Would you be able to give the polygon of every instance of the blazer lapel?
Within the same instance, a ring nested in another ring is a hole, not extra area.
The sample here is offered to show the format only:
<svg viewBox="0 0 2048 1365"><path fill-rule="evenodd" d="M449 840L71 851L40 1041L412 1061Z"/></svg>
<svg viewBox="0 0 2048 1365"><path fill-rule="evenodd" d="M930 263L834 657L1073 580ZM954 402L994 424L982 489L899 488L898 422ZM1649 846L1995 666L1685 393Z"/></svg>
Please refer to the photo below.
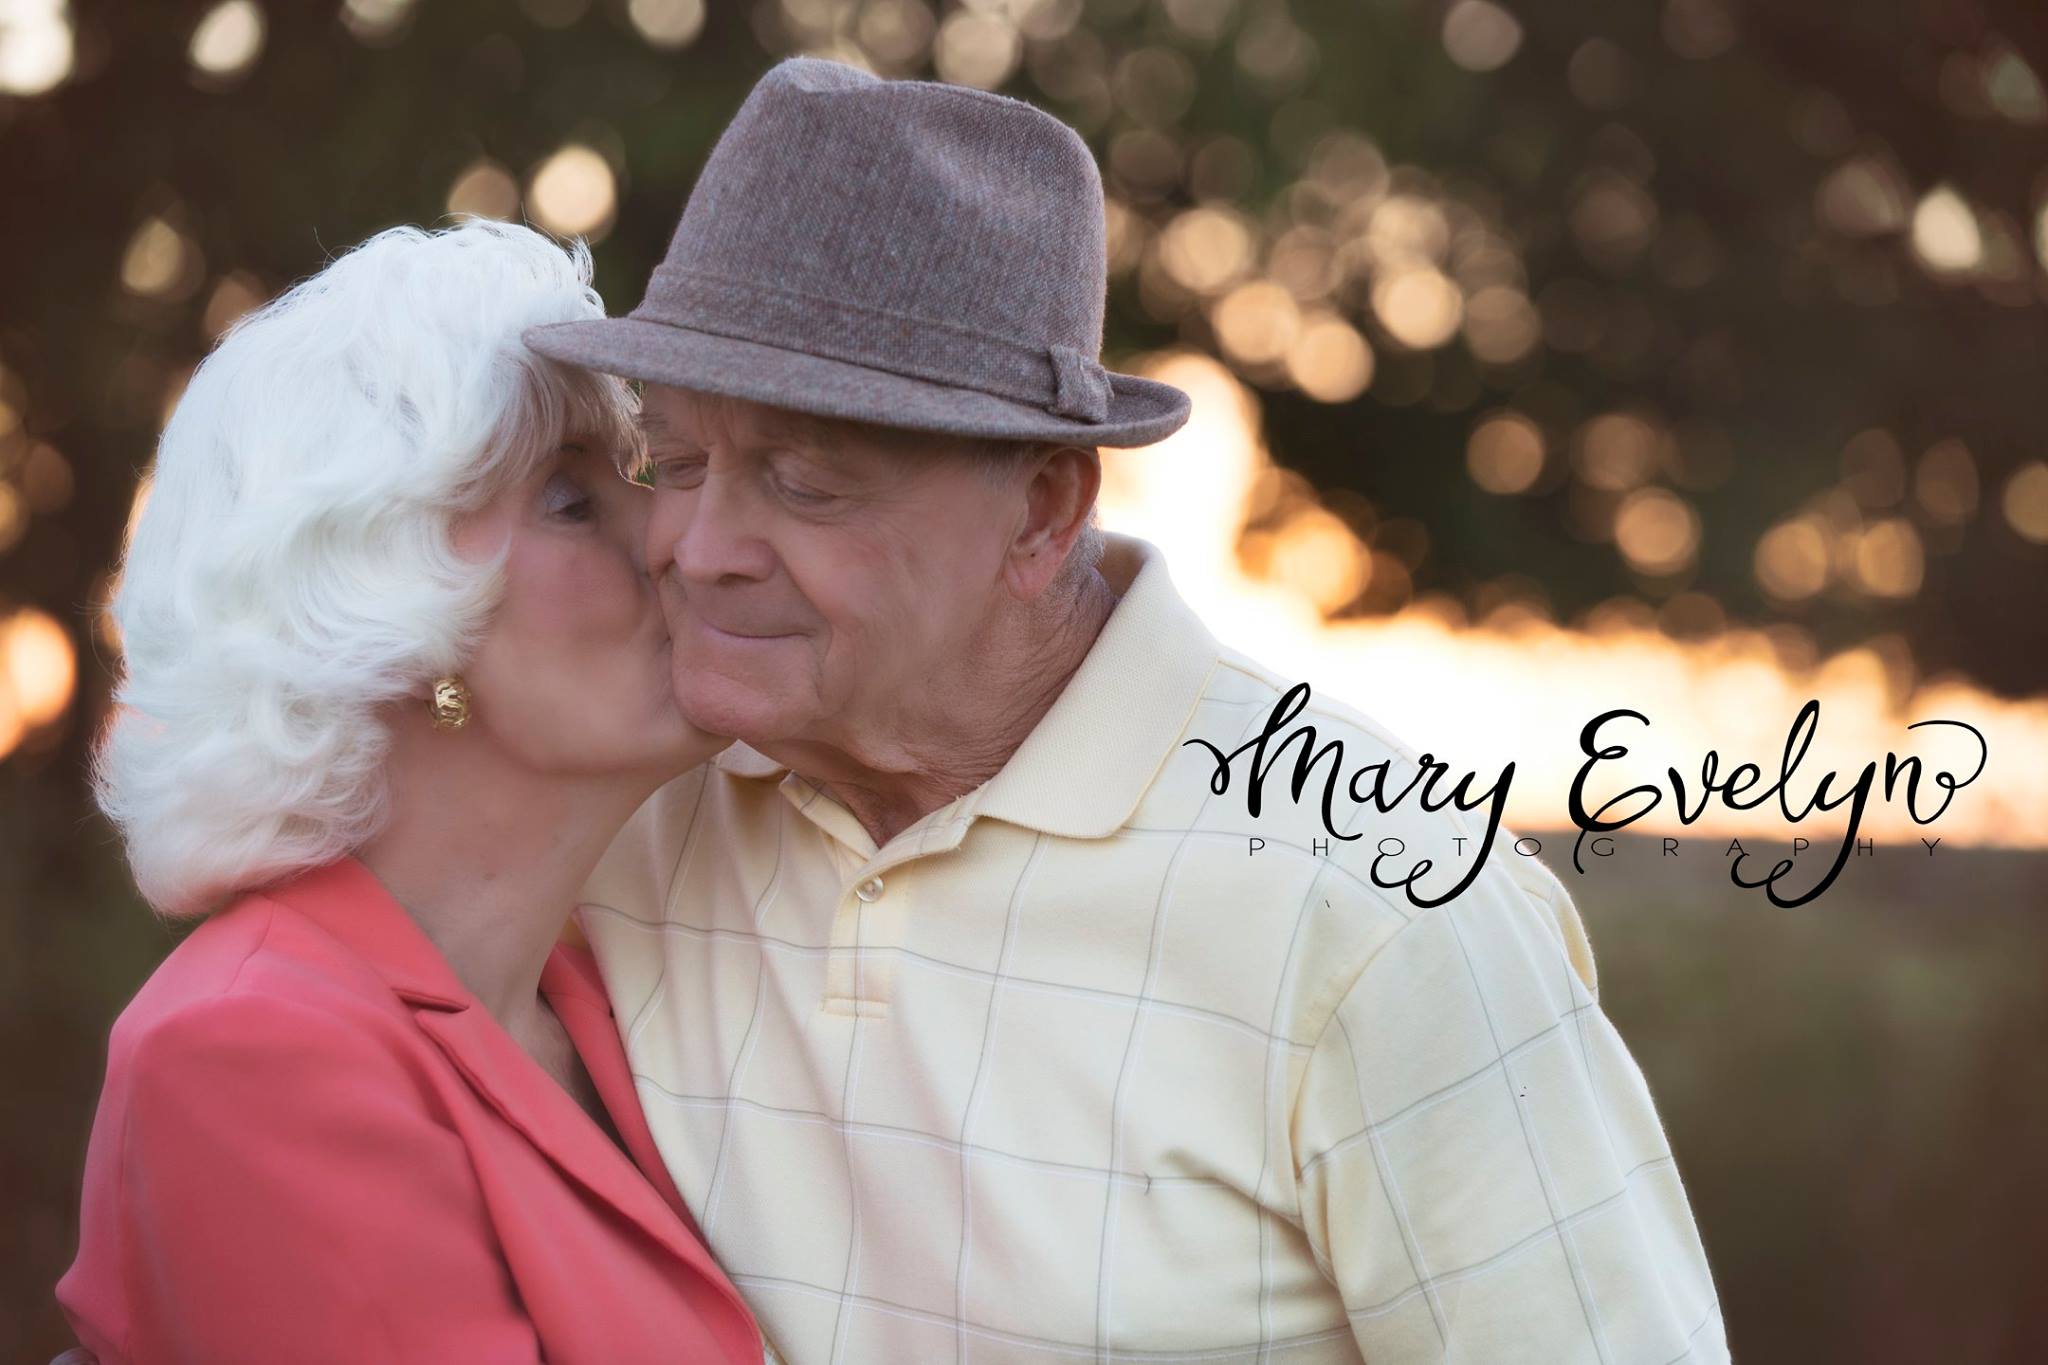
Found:
<svg viewBox="0 0 2048 1365"><path fill-rule="evenodd" d="M669 1173L638 1101L636 1085L616 1029L615 1016L586 952L558 947L542 976L542 985L574 1044L631 1158L663 1202L701 1238L701 1232Z"/></svg>
<svg viewBox="0 0 2048 1365"><path fill-rule="evenodd" d="M475 1091L568 1175L623 1213L681 1259L701 1268L711 1264L709 1255L646 1177L609 1141L595 1123L480 1005L459 1011L418 1010L415 1017L420 1027L442 1050Z"/></svg>
<svg viewBox="0 0 2048 1365"><path fill-rule="evenodd" d="M642 1167L659 1173L665 1190L650 1181L464 986L437 948L365 864L346 857L270 890L269 896L297 910L346 947L411 1007L415 1023L441 1050L472 1089L569 1177L606 1202L740 1303L682 1210L635 1103L627 1116L608 1097L607 1104ZM558 946L542 978L553 1002L581 994ZM595 1051L591 1020L572 1011L563 1019L586 1062ZM610 1096L618 1093L619 1074L592 1077ZM602 1026L612 1029L608 1010Z"/></svg>

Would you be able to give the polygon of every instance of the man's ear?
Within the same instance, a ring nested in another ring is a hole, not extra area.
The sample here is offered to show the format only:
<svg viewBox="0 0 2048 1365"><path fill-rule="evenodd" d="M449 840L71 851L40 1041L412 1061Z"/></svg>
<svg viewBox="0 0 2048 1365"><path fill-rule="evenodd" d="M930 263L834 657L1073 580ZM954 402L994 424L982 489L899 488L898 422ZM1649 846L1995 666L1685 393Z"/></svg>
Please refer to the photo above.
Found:
<svg viewBox="0 0 2048 1365"><path fill-rule="evenodd" d="M1100 454L1091 447L1058 444L1035 457L1025 485L1025 512L1008 549L1003 572L1011 593L1020 601L1035 601L1056 578L1074 544L1087 525L1101 485Z"/></svg>

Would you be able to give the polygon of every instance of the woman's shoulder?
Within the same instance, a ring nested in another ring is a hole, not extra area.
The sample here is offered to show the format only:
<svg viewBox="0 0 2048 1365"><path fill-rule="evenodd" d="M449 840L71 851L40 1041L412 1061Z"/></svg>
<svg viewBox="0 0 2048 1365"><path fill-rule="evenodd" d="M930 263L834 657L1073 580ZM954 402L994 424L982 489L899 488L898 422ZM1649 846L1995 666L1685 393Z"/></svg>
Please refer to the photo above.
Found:
<svg viewBox="0 0 2048 1365"><path fill-rule="evenodd" d="M353 977L352 965L324 948L286 908L251 900L220 911L183 941L124 1010L112 1029L94 1136L96 1146L105 1128L110 1159L128 1170L233 1163L289 1146L305 1159L350 1164L376 1145L359 1142L354 1126L377 1120L413 1133L435 1127L436 1062L429 1043L386 990L384 1003Z"/></svg>
<svg viewBox="0 0 2048 1365"><path fill-rule="evenodd" d="M396 1018L403 1010L374 972L293 909L263 893L242 896L195 927L161 963L116 1020L110 1041L110 1072L145 1051L153 1068L175 1067L181 1059L227 1045L246 1060L250 1051L302 1051L317 1038L348 1052L372 1054L390 1049L379 1043L374 1020Z"/></svg>

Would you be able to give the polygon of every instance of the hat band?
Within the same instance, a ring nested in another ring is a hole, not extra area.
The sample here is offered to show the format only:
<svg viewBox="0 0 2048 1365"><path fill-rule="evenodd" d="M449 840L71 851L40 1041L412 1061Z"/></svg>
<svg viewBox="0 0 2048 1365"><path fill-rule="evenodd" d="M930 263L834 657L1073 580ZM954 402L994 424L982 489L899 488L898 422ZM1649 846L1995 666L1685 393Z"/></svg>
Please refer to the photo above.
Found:
<svg viewBox="0 0 2048 1365"><path fill-rule="evenodd" d="M1044 408L1054 414L1089 423L1105 422L1112 394L1108 374L1096 359L1081 350L1056 343L1035 348L945 322L751 281L735 280L692 268L664 264L654 270L645 298L631 317L836 360L916 379L973 390Z"/></svg>

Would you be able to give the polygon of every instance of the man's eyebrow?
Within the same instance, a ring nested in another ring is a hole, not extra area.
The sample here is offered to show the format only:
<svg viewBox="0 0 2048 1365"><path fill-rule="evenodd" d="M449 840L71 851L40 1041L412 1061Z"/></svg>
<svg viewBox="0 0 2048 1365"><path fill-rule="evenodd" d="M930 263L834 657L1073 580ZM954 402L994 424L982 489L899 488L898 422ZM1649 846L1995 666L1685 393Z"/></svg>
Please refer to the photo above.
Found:
<svg viewBox="0 0 2048 1365"><path fill-rule="evenodd" d="M672 423L655 417L638 424L638 433L644 458L649 458L695 452L699 450L698 442L689 434Z"/></svg>
<svg viewBox="0 0 2048 1365"><path fill-rule="evenodd" d="M819 458L830 458L835 452L829 429L819 424L805 421L800 416L771 409L763 415L760 432L745 445L755 452L796 449ZM663 415L644 411L638 415L637 424L642 435L649 445L694 446L696 442Z"/></svg>

